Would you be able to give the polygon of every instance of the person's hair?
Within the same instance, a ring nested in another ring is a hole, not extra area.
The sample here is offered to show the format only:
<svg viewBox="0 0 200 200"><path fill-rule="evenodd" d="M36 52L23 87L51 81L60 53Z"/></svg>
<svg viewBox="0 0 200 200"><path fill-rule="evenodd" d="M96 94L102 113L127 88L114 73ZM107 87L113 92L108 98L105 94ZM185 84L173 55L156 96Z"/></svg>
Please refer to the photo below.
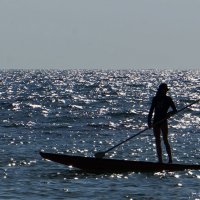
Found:
<svg viewBox="0 0 200 200"><path fill-rule="evenodd" d="M167 93L165 92L169 90L166 83L161 83L159 86L159 87L156 93L156 96L163 96Z"/></svg>

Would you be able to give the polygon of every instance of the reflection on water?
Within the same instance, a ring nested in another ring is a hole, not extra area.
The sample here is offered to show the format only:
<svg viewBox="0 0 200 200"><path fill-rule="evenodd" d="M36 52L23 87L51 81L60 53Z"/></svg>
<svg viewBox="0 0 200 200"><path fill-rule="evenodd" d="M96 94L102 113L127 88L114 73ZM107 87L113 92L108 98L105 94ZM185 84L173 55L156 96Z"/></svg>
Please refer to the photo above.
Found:
<svg viewBox="0 0 200 200"><path fill-rule="evenodd" d="M51 152L60 152L72 155L94 156L95 152L106 150L147 127L147 117L150 104L160 82L166 82L170 89L169 95L173 97L178 109L180 109L198 99L200 92L200 76L199 71L183 71L133 70L103 71L99 70L91 71L72 70L66 71L53 70L49 71L19 71L1 71L0 77L3 81L0 90L0 168L0 175L2 182L0 186L0 199L24 199L28 196L32 199L57 199L62 198L91 199L108 199L112 198L121 199L155 199L158 195L165 199L173 198L180 199L187 198L196 199L200 198L200 175L199 171L147 173L105 174L97 175L66 167L55 163L42 160L38 152L42 149ZM200 108L199 102L170 119L170 142L173 150L174 162L200 164L199 134L200 122ZM118 159L156 161L154 138L150 129L110 152L107 157Z"/></svg>

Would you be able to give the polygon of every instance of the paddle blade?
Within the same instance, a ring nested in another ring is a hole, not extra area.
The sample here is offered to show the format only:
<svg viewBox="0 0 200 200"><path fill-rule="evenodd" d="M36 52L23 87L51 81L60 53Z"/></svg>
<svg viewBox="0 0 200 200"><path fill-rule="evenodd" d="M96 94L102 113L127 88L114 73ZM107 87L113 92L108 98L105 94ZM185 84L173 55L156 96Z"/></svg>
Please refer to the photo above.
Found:
<svg viewBox="0 0 200 200"><path fill-rule="evenodd" d="M96 153L95 154L95 158L102 158L106 155L105 154L104 152L98 152Z"/></svg>

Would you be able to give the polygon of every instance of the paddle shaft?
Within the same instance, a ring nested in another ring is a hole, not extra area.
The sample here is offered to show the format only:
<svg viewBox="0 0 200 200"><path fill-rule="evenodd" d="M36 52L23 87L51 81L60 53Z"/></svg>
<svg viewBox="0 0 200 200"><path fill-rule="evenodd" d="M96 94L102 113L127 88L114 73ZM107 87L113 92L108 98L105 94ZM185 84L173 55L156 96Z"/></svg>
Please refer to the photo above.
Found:
<svg viewBox="0 0 200 200"><path fill-rule="evenodd" d="M163 119L156 123L151 127L148 127L141 131L136 134L135 134L123 141L114 146L107 150L103 152L98 152L105 155L102 156L102 157L106 155L105 154L124 143L139 135L149 129L150 129L158 124L163 122L165 120L169 118L170 117L167 117ZM194 104L198 102L199 100L200 102L200 99L197 100L190 104L177 111L176 113L171 115L172 116L184 110Z"/></svg>

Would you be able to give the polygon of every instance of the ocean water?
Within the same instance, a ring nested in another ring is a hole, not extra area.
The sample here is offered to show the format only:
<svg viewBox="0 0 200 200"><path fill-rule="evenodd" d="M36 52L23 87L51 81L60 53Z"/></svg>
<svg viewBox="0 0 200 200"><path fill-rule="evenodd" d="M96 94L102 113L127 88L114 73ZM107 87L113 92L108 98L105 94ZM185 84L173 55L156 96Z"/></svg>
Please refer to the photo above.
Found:
<svg viewBox="0 0 200 200"><path fill-rule="evenodd" d="M5 70L0 72L0 116L0 199L84 199L163 199L200 199L200 170L189 170L178 172L140 173L106 174L91 174L42 159L39 154L40 149L46 152L61 153L93 157L96 152L106 150L147 127L147 117L152 98L161 82L166 82L170 87L169 95L173 98L178 110L200 98L200 70L194 70L179 71L175 70L85 70L32 70L28 71L22 70ZM169 120L169 139L173 153L173 163L200 164L200 105L198 102ZM107 156L108 158L149 161L157 161L152 130L148 130L110 152ZM163 154L165 162L167 162L166 152L163 146Z"/></svg>

